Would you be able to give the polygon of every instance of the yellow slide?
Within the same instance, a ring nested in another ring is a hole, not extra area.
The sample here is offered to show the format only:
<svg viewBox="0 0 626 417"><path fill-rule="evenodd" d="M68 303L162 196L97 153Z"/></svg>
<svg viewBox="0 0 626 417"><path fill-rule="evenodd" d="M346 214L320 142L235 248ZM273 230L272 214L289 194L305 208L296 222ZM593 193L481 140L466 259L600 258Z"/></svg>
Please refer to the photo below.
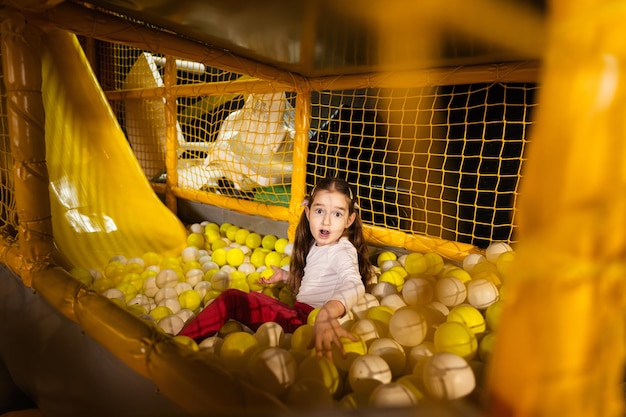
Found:
<svg viewBox="0 0 626 417"><path fill-rule="evenodd" d="M114 255L139 256L150 250L166 256L178 256L186 243L186 231L184 225L160 200L149 183L109 105L75 35L57 30L46 34L42 48L43 98L46 115L46 152L50 181L51 210L55 243L68 264L90 268L102 266Z"/></svg>

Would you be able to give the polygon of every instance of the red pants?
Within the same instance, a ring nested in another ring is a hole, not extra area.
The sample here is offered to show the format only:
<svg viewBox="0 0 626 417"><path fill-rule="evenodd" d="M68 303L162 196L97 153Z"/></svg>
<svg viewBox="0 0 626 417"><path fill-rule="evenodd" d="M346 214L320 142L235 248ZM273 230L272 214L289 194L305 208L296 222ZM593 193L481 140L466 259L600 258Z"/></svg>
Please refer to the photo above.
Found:
<svg viewBox="0 0 626 417"><path fill-rule="evenodd" d="M314 308L306 304L297 302L291 307L273 298L257 292L245 292L235 289L228 289L219 295L182 329L179 334L190 337L198 342L207 337L214 335L228 320L233 319L255 331L263 323L272 321L278 323L286 333L292 333L298 327L307 322L307 317Z"/></svg>

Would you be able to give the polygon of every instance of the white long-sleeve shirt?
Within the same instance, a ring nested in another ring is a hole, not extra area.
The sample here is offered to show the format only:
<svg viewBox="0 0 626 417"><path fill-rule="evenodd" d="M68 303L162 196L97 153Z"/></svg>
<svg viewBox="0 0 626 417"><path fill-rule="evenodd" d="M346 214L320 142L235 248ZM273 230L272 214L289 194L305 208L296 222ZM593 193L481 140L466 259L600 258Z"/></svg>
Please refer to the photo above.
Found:
<svg viewBox="0 0 626 417"><path fill-rule="evenodd" d="M314 244L308 253L303 277L299 291L296 297L297 301L307 304L315 308L320 307L328 301L333 300L340 301L348 312L365 292L365 288L359 271L358 256L356 249L347 237L342 237L336 244L318 246Z"/></svg>

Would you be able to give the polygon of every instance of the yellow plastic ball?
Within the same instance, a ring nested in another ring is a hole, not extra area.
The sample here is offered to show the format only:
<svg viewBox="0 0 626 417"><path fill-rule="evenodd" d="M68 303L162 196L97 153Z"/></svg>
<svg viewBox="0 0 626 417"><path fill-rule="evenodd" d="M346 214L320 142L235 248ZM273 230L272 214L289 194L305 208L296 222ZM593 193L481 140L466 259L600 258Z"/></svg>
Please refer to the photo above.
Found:
<svg viewBox="0 0 626 417"><path fill-rule="evenodd" d="M224 248L221 248L214 250L212 254L211 255L211 260L217 264L219 266L223 266L227 264L227 253L228 251Z"/></svg>
<svg viewBox="0 0 626 417"><path fill-rule="evenodd" d="M298 367L298 379L309 379L321 382L324 387L326 387L331 395L335 395L340 387L340 377L338 369L332 361L325 357L314 355L303 360Z"/></svg>
<svg viewBox="0 0 626 417"><path fill-rule="evenodd" d="M428 259L424 257L424 255L416 252L412 252L407 255L404 261L404 267L410 276L411 275L423 274L427 272L429 267Z"/></svg>
<svg viewBox="0 0 626 417"><path fill-rule="evenodd" d="M200 233L190 233L187 237L187 245L189 246L193 246L199 249L200 249L204 248L205 244L204 235Z"/></svg>
<svg viewBox="0 0 626 417"><path fill-rule="evenodd" d="M254 250L250 256L250 262L257 268L261 267L261 266L265 265L265 259L267 255L267 252L263 250Z"/></svg>
<svg viewBox="0 0 626 417"><path fill-rule="evenodd" d="M334 363L341 372L348 372L354 360L358 357L366 354L368 349L366 343L358 336L354 335L357 339L354 341L346 337L340 337L341 342L346 356L342 355L338 347L334 345L332 347L332 357Z"/></svg>
<svg viewBox="0 0 626 417"><path fill-rule="evenodd" d="M271 251L274 250L276 241L277 241L277 237L274 235L268 234L262 237L261 246L266 249Z"/></svg>
<svg viewBox="0 0 626 417"><path fill-rule="evenodd" d="M226 236L232 243L233 241L234 243L236 234L240 229L241 228L235 225L231 225L226 231L225 237Z"/></svg>
<svg viewBox="0 0 626 417"><path fill-rule="evenodd" d="M221 239L222 237L219 231L219 230L212 229L208 229L204 231L205 243L211 244L211 245L216 241Z"/></svg>
<svg viewBox="0 0 626 417"><path fill-rule="evenodd" d="M404 278L396 271L392 270L388 270L381 273L379 278L379 282L388 282L394 286L399 293L401 291L404 284Z"/></svg>
<svg viewBox="0 0 626 417"><path fill-rule="evenodd" d="M289 242L288 239L284 238L278 238L275 242L274 246L274 250L278 252L279 253L284 254L285 252L285 248Z"/></svg>
<svg viewBox="0 0 626 417"><path fill-rule="evenodd" d="M454 321L465 324L474 334L478 336L484 333L486 329L486 322L481 312L476 308L467 304L463 304L455 306L451 309L445 321Z"/></svg>
<svg viewBox="0 0 626 417"><path fill-rule="evenodd" d="M282 258L282 254L279 253L275 251L270 251L266 256L264 261L266 266L269 268L272 266L280 267L280 265Z"/></svg>
<svg viewBox="0 0 626 417"><path fill-rule="evenodd" d="M222 236L226 236L226 231L227 233L228 228L232 226L232 224L228 222L224 222L226 223L222 223L219 227L219 231Z"/></svg>
<svg viewBox="0 0 626 417"><path fill-rule="evenodd" d="M245 245L246 241L247 238L250 233L250 231L244 228L241 228L235 232L234 240L237 244L241 245Z"/></svg>
<svg viewBox="0 0 626 417"><path fill-rule="evenodd" d="M262 238L258 233L252 232L246 236L245 243L246 246L253 250L261 246L262 240Z"/></svg>
<svg viewBox="0 0 626 417"><path fill-rule="evenodd" d="M452 353L461 357L468 361L474 358L477 352L477 340L475 335L465 324L453 321L446 321L438 326L434 333L434 342L437 352L445 352Z"/></svg>
<svg viewBox="0 0 626 417"><path fill-rule="evenodd" d="M377 266L381 267L384 262L390 260L397 260L397 254L391 251L383 251L377 256L377 260L376 262Z"/></svg>
<svg viewBox="0 0 626 417"><path fill-rule="evenodd" d="M202 298L198 292L192 289L184 291L178 296L178 300L180 304L182 309L187 309L193 311L197 310L201 306Z"/></svg>
<svg viewBox="0 0 626 417"><path fill-rule="evenodd" d="M245 255L241 248L235 247L234 248L230 248L226 253L226 262L230 265L234 267L238 267L239 266L243 263L245 256Z"/></svg>

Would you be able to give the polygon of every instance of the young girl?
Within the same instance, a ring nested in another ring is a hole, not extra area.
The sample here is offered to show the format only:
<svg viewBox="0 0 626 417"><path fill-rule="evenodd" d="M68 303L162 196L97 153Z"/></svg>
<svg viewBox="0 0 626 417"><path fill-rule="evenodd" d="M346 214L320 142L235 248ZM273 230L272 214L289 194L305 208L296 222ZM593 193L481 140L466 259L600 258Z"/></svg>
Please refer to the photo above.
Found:
<svg viewBox="0 0 626 417"><path fill-rule="evenodd" d="M320 308L314 324L314 344L317 354L331 358L331 348L334 343L343 355L340 337L346 337L355 340L354 336L340 325L338 319L348 312L365 291L365 286L371 275L371 266L360 220L351 188L345 181L335 178L326 178L318 183L308 199L297 227L289 271L274 267L275 274L261 283L268 284L286 281L295 296L294 306L289 306L273 298L257 292L245 292L234 289L225 290L209 304L178 333L199 341L216 333L231 318L255 330L264 322L272 321L280 324L286 333L291 333L299 326L306 323L309 313L315 308Z"/></svg>

